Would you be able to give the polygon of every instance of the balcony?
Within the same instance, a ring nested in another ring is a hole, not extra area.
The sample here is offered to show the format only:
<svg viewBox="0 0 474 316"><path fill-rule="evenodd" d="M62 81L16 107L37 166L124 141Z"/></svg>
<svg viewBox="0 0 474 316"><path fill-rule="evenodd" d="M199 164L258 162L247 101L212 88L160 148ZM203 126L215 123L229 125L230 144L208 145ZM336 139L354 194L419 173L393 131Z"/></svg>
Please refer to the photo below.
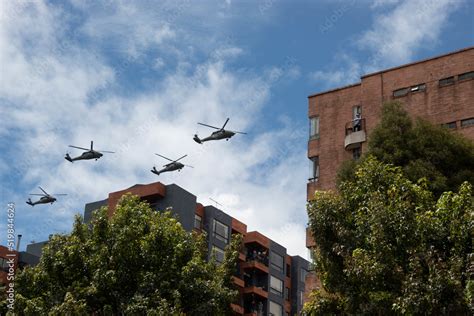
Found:
<svg viewBox="0 0 474 316"><path fill-rule="evenodd" d="M232 280L234 284L242 288L244 288L245 285L244 280L243 280L240 278L236 276L232 276Z"/></svg>
<svg viewBox="0 0 474 316"><path fill-rule="evenodd" d="M268 293L265 288L261 287L253 286L248 286L250 287L245 287L243 293L246 294L253 294L257 295L262 298L267 299L268 297Z"/></svg>
<svg viewBox="0 0 474 316"><path fill-rule="evenodd" d="M365 119L360 119L358 120L354 120L346 123L345 128L345 138L344 145L346 150L350 150L359 147L361 143L366 141L366 126Z"/></svg>
<svg viewBox="0 0 474 316"><path fill-rule="evenodd" d="M244 314L244 308L242 306L235 304L232 303L231 306L232 310L237 314L242 315Z"/></svg>
<svg viewBox="0 0 474 316"><path fill-rule="evenodd" d="M241 264L242 269L255 269L267 274L269 273L269 268L264 263L254 260L250 261L248 261L244 263Z"/></svg>

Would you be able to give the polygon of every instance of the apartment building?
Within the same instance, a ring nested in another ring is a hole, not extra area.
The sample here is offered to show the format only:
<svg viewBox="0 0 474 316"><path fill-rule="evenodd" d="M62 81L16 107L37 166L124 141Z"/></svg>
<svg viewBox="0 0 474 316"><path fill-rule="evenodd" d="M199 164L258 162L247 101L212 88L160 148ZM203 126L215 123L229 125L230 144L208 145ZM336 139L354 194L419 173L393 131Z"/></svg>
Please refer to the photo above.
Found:
<svg viewBox="0 0 474 316"><path fill-rule="evenodd" d="M367 150L367 140L371 132L380 120L381 107L384 102L396 100L401 102L408 113L413 117L420 117L433 123L443 125L474 140L474 47L469 47L458 51L362 76L358 83L314 94L308 97L308 115L310 123L310 135L308 145L308 157L310 161L311 170L307 188L307 199L311 199L315 190L326 190L334 188L337 171L343 162L350 159L356 159Z"/></svg>
<svg viewBox="0 0 474 316"><path fill-rule="evenodd" d="M335 188L336 176L338 170L344 161L359 158L367 149L367 142L371 132L380 120L382 103L396 99L401 102L406 110L413 118L418 117L443 126L474 140L474 46L463 49L439 56L364 75L358 83L314 94L308 97L308 114L310 125L310 132L308 144L308 157L310 161L310 174L307 186L307 200L311 200L316 190L330 190ZM317 286L318 279L311 273L307 280L308 291ZM306 247L314 247L315 242L307 229Z"/></svg>
<svg viewBox="0 0 474 316"><path fill-rule="evenodd" d="M107 199L85 204L84 222L89 222L92 216L92 212L102 206L108 206L109 216L113 214L116 205L121 196L129 192L150 203L153 209L161 211L171 207L173 213L177 215L184 229L190 231L206 231L209 255L215 254L218 261L224 259L224 249L236 234L241 234L243 238L243 247L239 256L239 262L233 280L240 293L238 300L231 306L236 315L250 315L254 316L267 315L299 315L303 307L306 275L310 269L309 262L298 256L292 256L288 255L286 248L260 233L256 231L247 231L247 225L214 206L205 206L197 202L196 196L175 184L165 185L159 182L143 185L138 184L124 190L110 193Z"/></svg>

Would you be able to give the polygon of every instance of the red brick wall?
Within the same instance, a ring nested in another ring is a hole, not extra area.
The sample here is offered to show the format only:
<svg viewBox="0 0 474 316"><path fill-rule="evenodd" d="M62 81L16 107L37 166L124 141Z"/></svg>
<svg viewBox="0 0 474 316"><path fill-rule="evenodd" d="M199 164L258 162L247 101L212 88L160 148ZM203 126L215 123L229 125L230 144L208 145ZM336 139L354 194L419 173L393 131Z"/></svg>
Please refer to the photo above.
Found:
<svg viewBox="0 0 474 316"><path fill-rule="evenodd" d="M460 128L460 120L474 117L474 80L457 81L452 85L439 87L439 80L451 76L456 76L463 73L474 70L474 48L468 48L454 53L368 75L362 77L361 83L343 88L314 95L309 97L309 117L320 116L320 139L308 141L308 157L319 156L320 170L319 182L308 185L308 200L312 197L315 189L323 190L334 189L336 173L343 161L352 159L352 152L344 149L345 129L345 124L352 120L352 108L356 105L362 105L362 116L365 120L367 134L370 138L370 133L380 120L381 106L384 101L396 99L402 102L406 110L414 117L421 117L434 123L439 124L457 121L458 127L456 131L474 140L474 127ZM393 91L401 88L414 86L422 83L426 83L426 91L411 93L403 97L393 98ZM367 142L363 142L362 147L363 153L367 148Z"/></svg>

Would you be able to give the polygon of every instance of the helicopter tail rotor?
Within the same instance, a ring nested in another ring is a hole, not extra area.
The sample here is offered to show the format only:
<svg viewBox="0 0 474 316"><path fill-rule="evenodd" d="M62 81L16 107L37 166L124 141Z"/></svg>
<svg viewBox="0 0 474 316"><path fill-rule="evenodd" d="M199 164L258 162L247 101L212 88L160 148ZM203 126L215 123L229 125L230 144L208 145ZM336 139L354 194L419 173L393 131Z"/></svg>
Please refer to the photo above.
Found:
<svg viewBox="0 0 474 316"><path fill-rule="evenodd" d="M29 199L25 202L29 205L34 206L34 205L31 200L31 198L27 198Z"/></svg>
<svg viewBox="0 0 474 316"><path fill-rule="evenodd" d="M197 134L195 134L193 138L194 141L200 144L202 144L202 142L200 138L199 138Z"/></svg>
<svg viewBox="0 0 474 316"><path fill-rule="evenodd" d="M155 165L150 171L155 174L158 175L160 175L160 172L156 169Z"/></svg>
<svg viewBox="0 0 474 316"><path fill-rule="evenodd" d="M65 159L72 163L73 161L69 154L67 153L66 152Z"/></svg>

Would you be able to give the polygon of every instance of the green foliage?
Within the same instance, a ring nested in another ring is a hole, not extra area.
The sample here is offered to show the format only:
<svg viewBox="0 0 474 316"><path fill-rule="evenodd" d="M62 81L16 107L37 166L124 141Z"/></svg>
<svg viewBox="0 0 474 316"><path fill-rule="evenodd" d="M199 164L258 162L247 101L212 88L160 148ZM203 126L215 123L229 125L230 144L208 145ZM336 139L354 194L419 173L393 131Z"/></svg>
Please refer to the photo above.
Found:
<svg viewBox="0 0 474 316"><path fill-rule="evenodd" d="M227 315L232 301L237 293L233 288L231 277L237 262L240 241L236 238L227 250L224 263L219 265L213 260L207 262L207 250L205 236L185 231L177 219L168 212L157 212L136 197L126 195L120 201L112 217L108 219L106 207L96 212L90 226L83 224L80 216L76 217L72 233L68 235L54 235L44 249L39 265L33 268L26 268L17 276L15 310L16 315L200 315Z"/></svg>
<svg viewBox="0 0 474 316"><path fill-rule="evenodd" d="M369 155L356 169L352 180L340 183L338 192L316 192L315 199L308 204L310 228L316 242L315 255L315 266L322 283L322 289L312 294L312 301L305 306L307 313L313 315L341 314L386 315L406 314L411 315L468 315L474 312L473 297L474 267L473 239L474 227L474 215L472 185L466 182L461 185L458 193L446 192L436 199L425 179L414 183L406 178L401 168L379 162Z"/></svg>
<svg viewBox="0 0 474 316"><path fill-rule="evenodd" d="M399 102L390 102L383 105L381 121L369 136L369 147L368 154L374 156L380 161L402 167L403 172L411 181L415 182L422 177L429 180L428 188L438 197L445 191L456 191L464 180L474 184L474 143L459 134L442 127L433 125L420 119L413 122ZM345 180L350 180L353 175L354 165L349 165L340 169L338 177L339 183Z"/></svg>

